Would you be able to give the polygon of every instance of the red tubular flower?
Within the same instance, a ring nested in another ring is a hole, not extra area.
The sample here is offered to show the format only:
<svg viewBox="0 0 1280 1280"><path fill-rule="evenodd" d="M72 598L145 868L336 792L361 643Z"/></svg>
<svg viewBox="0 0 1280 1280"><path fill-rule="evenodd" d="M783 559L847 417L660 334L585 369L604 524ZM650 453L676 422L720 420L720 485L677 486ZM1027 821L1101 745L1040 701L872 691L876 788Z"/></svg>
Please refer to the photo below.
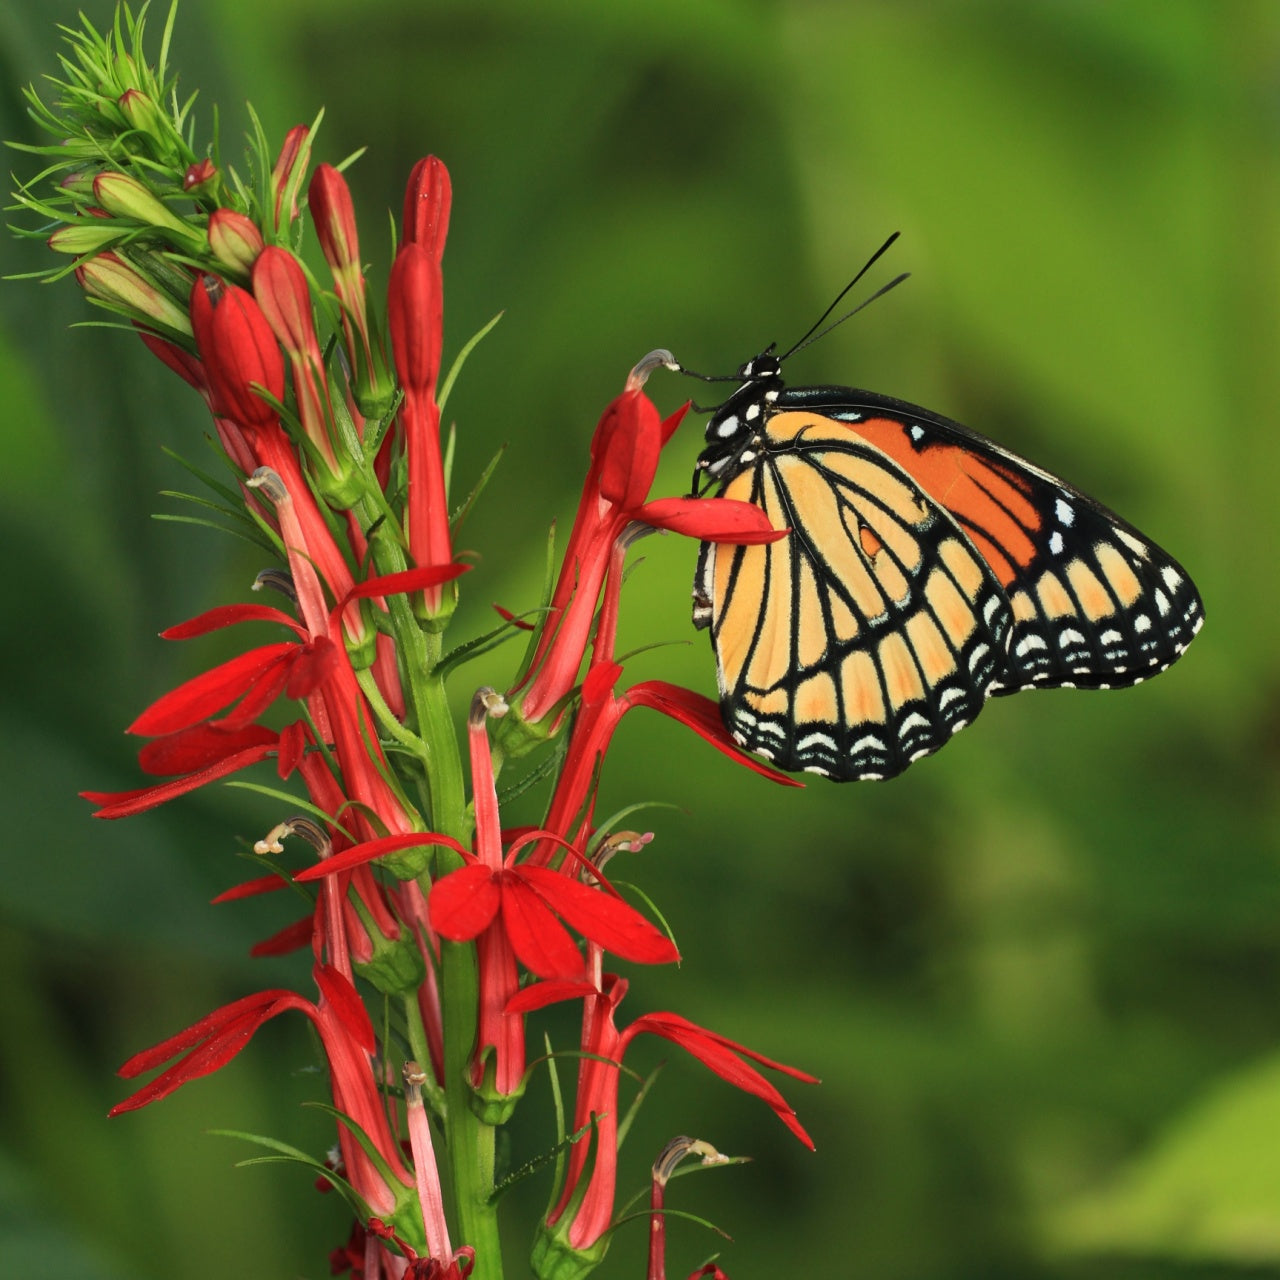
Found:
<svg viewBox="0 0 1280 1280"><path fill-rule="evenodd" d="M645 502L657 469L660 452L681 422L688 405L664 420L641 388L651 356L634 371L626 390L608 406L601 418L591 444L591 463L560 573L530 666L532 679L518 701L519 714L526 723L537 723L574 688L585 651L614 544L632 520L712 541L755 543L778 540L787 532L773 529L764 513L753 504L726 499L676 498Z"/></svg>
<svg viewBox="0 0 1280 1280"><path fill-rule="evenodd" d="M407 532L411 555L418 565L447 563L452 557L447 500L439 431L439 409L435 397L442 343L442 288L439 262L421 246L411 243L402 246L393 265L388 290L388 310L393 360L405 395L400 410L408 473ZM449 612L439 588L424 593L425 608L430 617Z"/></svg>
<svg viewBox="0 0 1280 1280"><path fill-rule="evenodd" d="M615 690L623 668L611 661L596 661L584 679L566 756L547 815L547 829L581 842L581 829L589 824L600 769L614 733L626 712L644 706L679 722L734 761L779 784L796 787L804 784L751 757L739 747L726 729L717 704L706 696L661 680L644 681L619 694ZM545 841L533 858L543 864L555 854L555 846Z"/></svg>
<svg viewBox="0 0 1280 1280"><path fill-rule="evenodd" d="M598 988L591 983L545 982L524 989L507 1005L510 1012L527 1013L565 999L585 998L584 1030L573 1126L574 1133L591 1126L595 1142L579 1141L571 1148L565 1185L558 1201L544 1223L538 1246L547 1251L567 1250L577 1254L599 1248L612 1218L616 1173L619 1066L629 1044L640 1034L654 1034L680 1046L731 1085L764 1100L796 1137L812 1150L813 1144L783 1096L750 1062L756 1063L808 1083L818 1083L814 1076L773 1060L673 1013L646 1014L619 1033L614 1017L627 989L626 981L607 973Z"/></svg>
<svg viewBox="0 0 1280 1280"><path fill-rule="evenodd" d="M401 1220L412 1195L413 1178L402 1162L398 1141L391 1134L370 1059L377 1046L372 1024L355 988L340 972L324 964L312 970L320 995L315 1004L288 990L269 990L222 1007L176 1035L130 1058L118 1071L127 1080L171 1062L157 1077L111 1109L112 1116L145 1106L164 1097L190 1081L214 1072L236 1056L265 1021L291 1008L303 1012L315 1024L329 1064L334 1106L368 1137L396 1181L390 1185L353 1135L340 1125L339 1141L349 1181L375 1213Z"/></svg>

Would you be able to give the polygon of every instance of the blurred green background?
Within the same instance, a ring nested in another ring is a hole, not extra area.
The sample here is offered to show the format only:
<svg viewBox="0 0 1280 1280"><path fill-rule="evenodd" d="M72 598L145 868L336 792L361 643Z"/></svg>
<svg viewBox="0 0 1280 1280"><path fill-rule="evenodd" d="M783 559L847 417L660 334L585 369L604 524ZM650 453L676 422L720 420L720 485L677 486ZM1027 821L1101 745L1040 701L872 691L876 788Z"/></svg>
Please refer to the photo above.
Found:
<svg viewBox="0 0 1280 1280"><path fill-rule="evenodd" d="M681 806L651 816L659 838L628 870L663 907L686 956L680 971L633 973L630 1013L670 1007L824 1078L786 1089L819 1148L803 1152L768 1113L674 1053L623 1156L628 1188L674 1132L694 1133L755 1162L676 1183L671 1200L733 1234L722 1261L735 1280L791 1274L906 1278L1280 1275L1280 889L1274 777L1280 748L1275 599L1280 178L1280 4L1236 2L777 0L482 0L189 0L180 14L174 60L234 158L250 97L274 137L326 107L317 159L370 148L352 173L374 275L385 275L387 218L413 161L430 150L450 165L456 191L446 279L451 348L505 307L451 401L466 486L502 441L508 456L461 542L479 552L457 633L487 626L489 602L532 605L547 522L571 516L594 420L640 354L667 345L694 368L728 371L772 340L793 342L890 230L904 232L881 274L910 269L912 282L790 363L791 380L862 385L934 406L1064 473L1169 547L1199 582L1210 622L1184 662L1159 681L1113 697L1059 692L999 702L952 747L889 784L774 789L653 716L628 722L607 765L603 810L648 797ZM247 947L284 921L278 901L215 909L206 900L246 874L232 851L281 815L257 797L223 788L122 824L93 824L76 790L134 785L124 723L214 651L154 640L161 626L244 593L259 564L228 538L151 518L188 479L161 446L201 457L203 407L122 334L69 326L90 314L72 284L0 288L5 684L0 773L10 827L0 893L0 1272L27 1277L318 1277L348 1227L344 1209L293 1168L232 1168L250 1150L207 1129L255 1129L320 1151L329 1122L299 1104L321 1094L301 1022L270 1025L235 1065L148 1111L107 1122L118 1062L226 1000L270 984L307 982L302 960L250 963ZM693 545L651 538L624 597L624 647L673 640L628 668L712 691L712 660L687 618ZM0 137L29 137L18 89L54 68L55 21L75 21L65 0L9 0L0 11ZM670 445L656 492L682 493L700 440L696 419ZM670 1274L682 1277L719 1245L705 1230L673 1223ZM541 1082L511 1136L516 1162L551 1138ZM644 1229L621 1230L600 1276L642 1275ZM4 273L46 266L39 247L3 240ZM514 656L503 653L461 680L504 684ZM659 372L649 389L669 409L691 386ZM512 1219L540 1212L542 1183L513 1201ZM524 1239L513 1232L511 1276L523 1274ZM665 1055L640 1041L637 1067Z"/></svg>

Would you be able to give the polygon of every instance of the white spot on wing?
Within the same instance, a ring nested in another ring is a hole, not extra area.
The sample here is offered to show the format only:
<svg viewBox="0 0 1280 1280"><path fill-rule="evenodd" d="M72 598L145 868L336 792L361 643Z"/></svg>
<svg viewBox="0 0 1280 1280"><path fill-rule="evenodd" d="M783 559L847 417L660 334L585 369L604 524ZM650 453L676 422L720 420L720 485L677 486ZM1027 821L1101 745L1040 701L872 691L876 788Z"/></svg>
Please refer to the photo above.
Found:
<svg viewBox="0 0 1280 1280"><path fill-rule="evenodd" d="M1063 498L1059 497L1055 503L1055 514L1059 522L1065 526L1072 526L1075 514L1074 510Z"/></svg>
<svg viewBox="0 0 1280 1280"><path fill-rule="evenodd" d="M1059 555L1062 553L1064 546L1064 541L1060 532L1054 529L1047 543L1052 554Z"/></svg>

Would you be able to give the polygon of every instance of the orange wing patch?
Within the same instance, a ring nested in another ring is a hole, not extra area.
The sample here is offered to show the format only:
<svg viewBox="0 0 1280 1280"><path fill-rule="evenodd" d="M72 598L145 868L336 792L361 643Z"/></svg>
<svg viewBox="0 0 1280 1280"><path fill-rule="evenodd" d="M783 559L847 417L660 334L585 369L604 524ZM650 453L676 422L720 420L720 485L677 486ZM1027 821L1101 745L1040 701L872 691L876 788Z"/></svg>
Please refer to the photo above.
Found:
<svg viewBox="0 0 1280 1280"><path fill-rule="evenodd" d="M922 450L916 449L904 424L884 417L847 422L848 428L888 455L920 484L921 488L959 520L974 543L995 572L1002 585L1008 587L1021 568L1027 568L1037 553L1032 536L1043 523L1024 479L994 462L956 445L932 442Z"/></svg>

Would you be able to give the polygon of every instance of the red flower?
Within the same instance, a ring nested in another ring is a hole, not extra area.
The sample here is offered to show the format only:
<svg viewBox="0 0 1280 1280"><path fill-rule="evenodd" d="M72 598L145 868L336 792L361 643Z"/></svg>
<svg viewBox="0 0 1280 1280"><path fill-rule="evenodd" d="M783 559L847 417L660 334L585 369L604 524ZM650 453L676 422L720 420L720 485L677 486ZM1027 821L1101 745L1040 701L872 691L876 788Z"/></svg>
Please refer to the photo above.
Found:
<svg viewBox="0 0 1280 1280"><path fill-rule="evenodd" d="M633 372L625 391L604 410L591 443L591 462L560 573L530 666L533 677L518 701L519 714L526 723L537 723L574 688L614 546L631 520L711 541L754 543L773 541L787 535L771 526L766 515L753 504L726 499L670 498L646 502L662 450L683 418L688 405L664 420L641 388L654 357L647 357Z"/></svg>
<svg viewBox="0 0 1280 1280"><path fill-rule="evenodd" d="M797 1138L812 1149L813 1143L781 1093L744 1058L808 1083L817 1083L814 1076L770 1059L673 1013L644 1014L620 1033L615 1026L615 1013L627 989L626 981L606 973L599 988L590 983L544 982L521 990L507 1006L510 1013L527 1013L565 999L585 998L584 1027L573 1126L574 1132L590 1127L594 1140L576 1142L571 1148L565 1185L543 1228L543 1248L581 1252L597 1246L611 1223L616 1177L619 1067L628 1045L641 1033L655 1034L683 1048L721 1078L766 1102Z"/></svg>
<svg viewBox="0 0 1280 1280"><path fill-rule="evenodd" d="M321 996L315 1004L288 990L270 990L243 998L210 1013L186 1030L132 1057L118 1071L129 1079L169 1062L157 1077L111 1109L112 1116L156 1102L194 1079L212 1073L237 1056L264 1022L289 1009L299 1010L313 1021L328 1059L335 1108L356 1125L371 1142L395 1181L388 1183L363 1147L343 1125L338 1136L349 1181L375 1214L398 1217L411 1196L412 1177L401 1160L399 1144L392 1135L370 1060L377 1047L372 1025L354 986L334 968L319 964L312 972Z"/></svg>

